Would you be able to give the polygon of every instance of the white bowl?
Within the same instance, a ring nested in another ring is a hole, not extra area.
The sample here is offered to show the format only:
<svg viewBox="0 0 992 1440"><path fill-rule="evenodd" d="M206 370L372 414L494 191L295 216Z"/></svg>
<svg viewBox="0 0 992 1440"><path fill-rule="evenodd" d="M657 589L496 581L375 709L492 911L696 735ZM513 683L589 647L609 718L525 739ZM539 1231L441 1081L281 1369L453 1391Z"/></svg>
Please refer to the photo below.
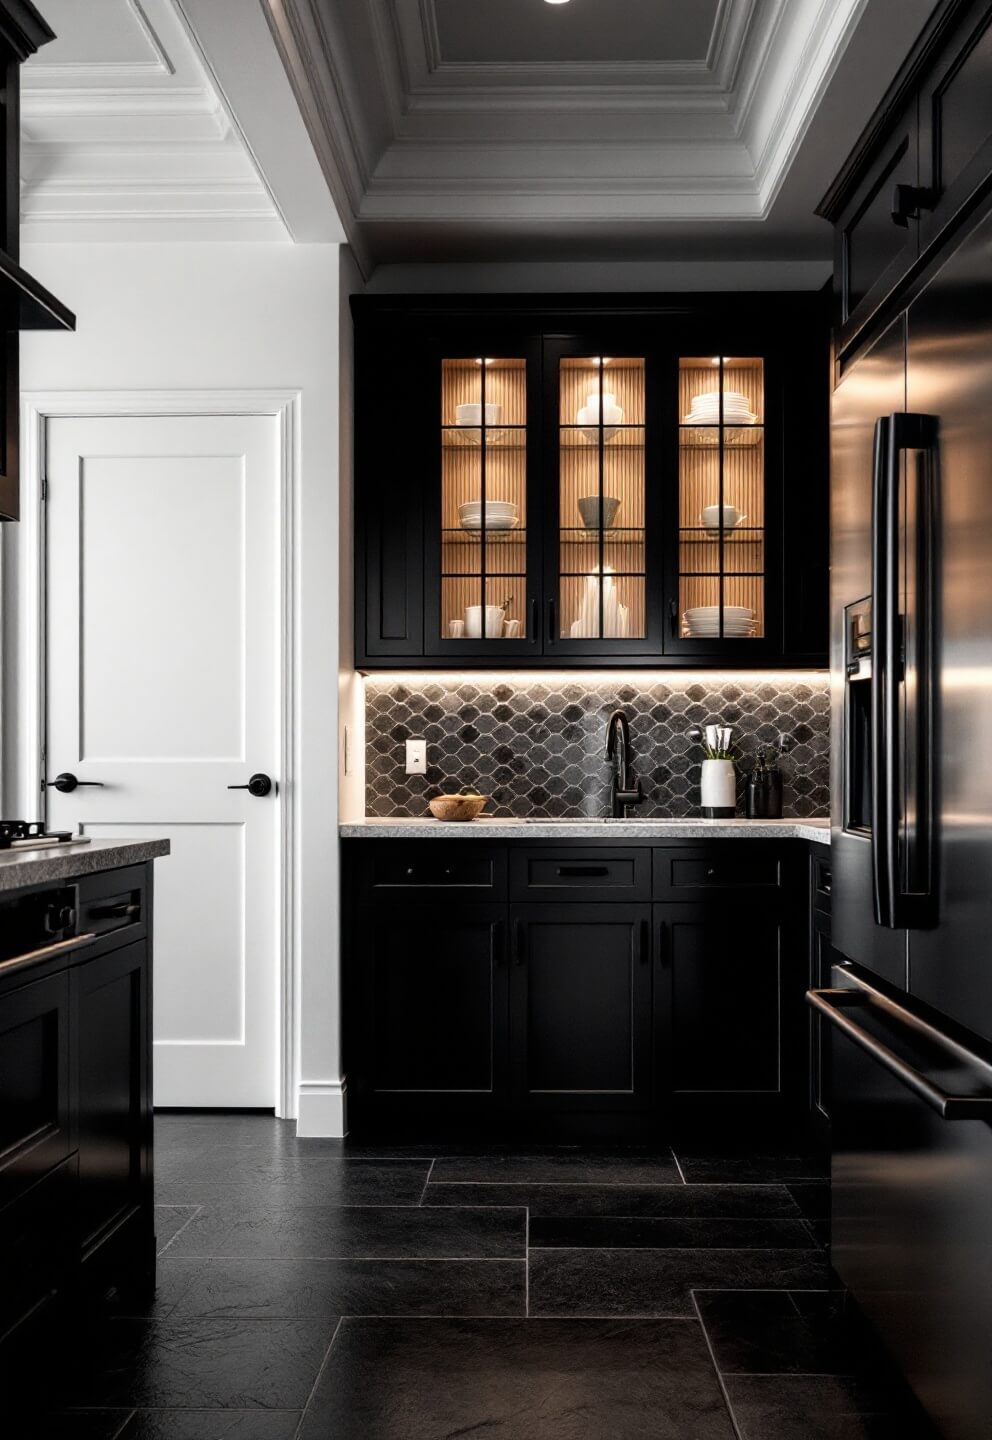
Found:
<svg viewBox="0 0 992 1440"><path fill-rule="evenodd" d="M482 422L482 405L477 403L467 403L456 406L456 424L460 426L479 426ZM503 407L496 403L486 403L485 408L485 426L491 426L499 424Z"/></svg>
<svg viewBox="0 0 992 1440"><path fill-rule="evenodd" d="M486 638L502 638L504 625L505 612L503 608L498 606L486 606ZM482 638L482 605L466 606L464 613L465 621L465 635L470 638Z"/></svg>
<svg viewBox="0 0 992 1440"><path fill-rule="evenodd" d="M717 529L721 528L721 507L717 505L711 505L704 508L700 513L700 522L705 528ZM745 518L736 506L725 503L722 508L722 525L724 529L732 529L742 522Z"/></svg>

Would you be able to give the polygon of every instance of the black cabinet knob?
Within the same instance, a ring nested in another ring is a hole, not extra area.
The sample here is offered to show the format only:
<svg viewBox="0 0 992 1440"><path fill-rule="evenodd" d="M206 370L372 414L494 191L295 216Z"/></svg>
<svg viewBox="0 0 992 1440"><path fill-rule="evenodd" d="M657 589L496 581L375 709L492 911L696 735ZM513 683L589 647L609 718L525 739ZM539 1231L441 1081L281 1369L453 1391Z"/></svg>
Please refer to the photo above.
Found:
<svg viewBox="0 0 992 1440"><path fill-rule="evenodd" d="M88 787L95 788L104 788L104 782L82 781L78 780L76 776L70 772L60 772L52 782L46 782L45 788L54 788L61 793L71 793L78 788Z"/></svg>
<svg viewBox="0 0 992 1440"><path fill-rule="evenodd" d="M261 772L257 772L251 776L248 782L242 785L228 785L228 790L247 790L253 797L261 798L270 794L274 788L273 782L269 776Z"/></svg>

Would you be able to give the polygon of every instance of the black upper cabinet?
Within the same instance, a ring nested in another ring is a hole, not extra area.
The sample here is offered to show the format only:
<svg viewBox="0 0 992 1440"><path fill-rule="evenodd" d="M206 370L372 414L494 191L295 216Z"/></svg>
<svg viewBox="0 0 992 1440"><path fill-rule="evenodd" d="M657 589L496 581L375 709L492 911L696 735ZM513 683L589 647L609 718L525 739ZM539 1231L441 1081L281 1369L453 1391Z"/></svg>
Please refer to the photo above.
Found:
<svg viewBox="0 0 992 1440"><path fill-rule="evenodd" d="M866 342L876 316L888 318L935 243L980 200L992 171L992 4L987 0L941 0L872 118L851 157L817 210L835 226L835 307L836 353L839 362Z"/></svg>
<svg viewBox="0 0 992 1440"><path fill-rule="evenodd" d="M75 329L75 317L18 264L20 187L19 172L20 127L20 65L42 45L56 38L29 0L0 0L0 126L0 157L2 193L0 221L0 427L0 519L19 519L19 388L18 333L21 329Z"/></svg>
<svg viewBox="0 0 992 1440"><path fill-rule="evenodd" d="M809 665L826 661L828 307L820 295L720 295L574 303L566 310L533 300L356 298L356 660L361 667L619 665Z"/></svg>

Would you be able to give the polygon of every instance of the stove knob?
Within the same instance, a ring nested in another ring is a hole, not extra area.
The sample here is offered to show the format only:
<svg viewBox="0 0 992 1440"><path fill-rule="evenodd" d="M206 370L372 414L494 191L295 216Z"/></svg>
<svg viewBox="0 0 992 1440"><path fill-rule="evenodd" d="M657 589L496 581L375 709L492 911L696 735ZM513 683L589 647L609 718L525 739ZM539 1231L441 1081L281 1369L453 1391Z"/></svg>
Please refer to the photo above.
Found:
<svg viewBox="0 0 992 1440"><path fill-rule="evenodd" d="M76 912L73 906L69 905L64 905L59 908L59 928L62 930L70 930L74 928L76 920Z"/></svg>

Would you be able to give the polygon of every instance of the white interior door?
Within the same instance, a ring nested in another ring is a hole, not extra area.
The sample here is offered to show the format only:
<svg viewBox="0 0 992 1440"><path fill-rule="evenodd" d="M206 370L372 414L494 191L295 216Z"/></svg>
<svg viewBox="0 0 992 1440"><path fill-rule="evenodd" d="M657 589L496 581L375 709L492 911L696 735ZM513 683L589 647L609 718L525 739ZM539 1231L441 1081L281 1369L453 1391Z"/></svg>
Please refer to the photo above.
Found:
<svg viewBox="0 0 992 1440"><path fill-rule="evenodd" d="M47 819L50 827L79 830L90 837L167 836L173 853L155 864L154 1005L154 1096L157 1106L274 1106L276 1095L279 968L279 729L280 529L277 419L265 416L65 417L49 421L47 441ZM240 788L255 771L271 776L274 792L259 799ZM61 771L98 785L61 793L50 784Z"/></svg>

